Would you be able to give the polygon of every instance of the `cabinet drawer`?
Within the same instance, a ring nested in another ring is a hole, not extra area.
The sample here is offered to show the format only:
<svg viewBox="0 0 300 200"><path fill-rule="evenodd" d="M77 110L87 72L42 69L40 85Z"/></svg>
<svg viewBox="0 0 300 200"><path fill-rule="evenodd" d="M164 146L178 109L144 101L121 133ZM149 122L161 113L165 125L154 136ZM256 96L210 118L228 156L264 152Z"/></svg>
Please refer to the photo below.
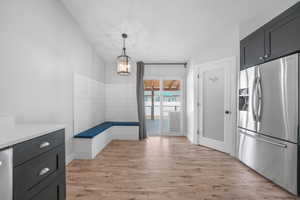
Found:
<svg viewBox="0 0 300 200"><path fill-rule="evenodd" d="M64 129L62 129L46 135L44 136L38 137L28 141L18 144L14 146L13 157L14 165L15 167L37 156L54 148L59 145L64 144Z"/></svg>
<svg viewBox="0 0 300 200"><path fill-rule="evenodd" d="M34 196L31 200L64 200L66 199L66 195L65 191L66 191L65 185L66 185L64 176L61 176L58 180L53 183L52 183L47 187L44 189L38 194Z"/></svg>
<svg viewBox="0 0 300 200"><path fill-rule="evenodd" d="M56 148L51 150L50 151L39 156L19 166L14 169L14 200L25 200L37 193L41 190L41 188L48 184L49 180L53 180L59 174L65 172L65 145L61 145Z"/></svg>

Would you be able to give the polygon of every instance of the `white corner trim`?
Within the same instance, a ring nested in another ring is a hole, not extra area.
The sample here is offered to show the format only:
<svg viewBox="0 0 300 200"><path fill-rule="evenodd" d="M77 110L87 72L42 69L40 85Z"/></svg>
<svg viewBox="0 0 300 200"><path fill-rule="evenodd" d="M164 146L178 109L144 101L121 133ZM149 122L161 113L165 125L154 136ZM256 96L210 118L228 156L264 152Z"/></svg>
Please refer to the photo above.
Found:
<svg viewBox="0 0 300 200"><path fill-rule="evenodd" d="M193 135L191 134L187 134L187 138L190 143L193 144L194 144L193 137Z"/></svg>
<svg viewBox="0 0 300 200"><path fill-rule="evenodd" d="M66 155L65 163L66 162L65 164L67 165L72 162L75 158L75 154L73 153Z"/></svg>

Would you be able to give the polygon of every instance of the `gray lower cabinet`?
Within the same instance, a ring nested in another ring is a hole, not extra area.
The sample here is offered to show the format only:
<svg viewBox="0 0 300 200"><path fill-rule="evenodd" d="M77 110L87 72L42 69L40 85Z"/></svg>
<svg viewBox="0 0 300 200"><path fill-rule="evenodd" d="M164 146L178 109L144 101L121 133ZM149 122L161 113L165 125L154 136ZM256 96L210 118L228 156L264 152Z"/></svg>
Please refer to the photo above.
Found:
<svg viewBox="0 0 300 200"><path fill-rule="evenodd" d="M14 166L17 166L42 154L56 147L64 144L64 130L59 130L52 133L39 137L33 139L19 144L15 145L13 149L13 160Z"/></svg>
<svg viewBox="0 0 300 200"><path fill-rule="evenodd" d="M65 187L66 183L65 180L65 176L61 175L57 180L52 183L47 187L44 189L38 194L31 199L33 200L64 200L66 195L65 192Z"/></svg>
<svg viewBox="0 0 300 200"><path fill-rule="evenodd" d="M53 133L43 136L18 144L14 146L13 161L14 165L13 174L13 192L14 200L65 200L65 153L64 130L60 130Z"/></svg>

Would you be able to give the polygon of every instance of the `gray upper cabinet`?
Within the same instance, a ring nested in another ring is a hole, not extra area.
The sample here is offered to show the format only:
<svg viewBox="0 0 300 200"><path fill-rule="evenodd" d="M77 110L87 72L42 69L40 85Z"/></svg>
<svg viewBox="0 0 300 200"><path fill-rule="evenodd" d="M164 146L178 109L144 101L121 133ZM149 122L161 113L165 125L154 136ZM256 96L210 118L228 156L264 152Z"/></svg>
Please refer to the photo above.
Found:
<svg viewBox="0 0 300 200"><path fill-rule="evenodd" d="M300 2L299 2L293 6L253 33L248 36L240 42L241 54L240 53L241 66L241 70L259 64L278 58L300 51Z"/></svg>
<svg viewBox="0 0 300 200"><path fill-rule="evenodd" d="M242 68L245 68L253 66L264 62L264 58L263 57L265 53L264 38L264 31L262 30L258 30L243 40L241 42L241 60L240 58Z"/></svg>
<svg viewBox="0 0 300 200"><path fill-rule="evenodd" d="M265 35L266 41L265 39L266 55L267 55L266 60L274 59L276 58L296 52L300 49L300 4L298 4L285 12L277 18L276 18L265 26Z"/></svg>

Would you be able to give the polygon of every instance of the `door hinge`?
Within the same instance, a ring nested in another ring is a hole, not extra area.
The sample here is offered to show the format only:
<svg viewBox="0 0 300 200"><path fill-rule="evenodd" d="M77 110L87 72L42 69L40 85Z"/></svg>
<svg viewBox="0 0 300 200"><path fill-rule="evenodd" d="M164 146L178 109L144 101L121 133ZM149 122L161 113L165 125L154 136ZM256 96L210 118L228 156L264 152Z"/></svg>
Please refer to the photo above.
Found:
<svg viewBox="0 0 300 200"><path fill-rule="evenodd" d="M198 73L197 76L198 80L200 77L200 75Z"/></svg>
<svg viewBox="0 0 300 200"><path fill-rule="evenodd" d="M200 103L198 101L197 104L198 108L200 105Z"/></svg>
<svg viewBox="0 0 300 200"><path fill-rule="evenodd" d="M198 129L197 132L198 136L200 133Z"/></svg>

